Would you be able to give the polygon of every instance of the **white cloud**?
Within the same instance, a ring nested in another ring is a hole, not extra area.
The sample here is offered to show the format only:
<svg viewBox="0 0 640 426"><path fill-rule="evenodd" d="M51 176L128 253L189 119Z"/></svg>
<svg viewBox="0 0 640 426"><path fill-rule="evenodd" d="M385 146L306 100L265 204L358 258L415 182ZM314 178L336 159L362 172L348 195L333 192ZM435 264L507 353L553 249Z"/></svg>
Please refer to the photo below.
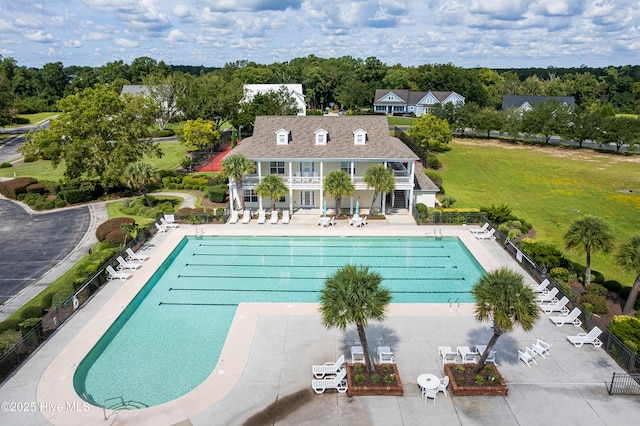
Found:
<svg viewBox="0 0 640 426"><path fill-rule="evenodd" d="M114 39L114 43L119 46L124 47L131 48L136 47L140 44L138 42L134 40L121 38Z"/></svg>
<svg viewBox="0 0 640 426"><path fill-rule="evenodd" d="M163 40L169 43L182 43L186 42L188 38L186 36L181 30L177 29L172 29L169 33Z"/></svg>
<svg viewBox="0 0 640 426"><path fill-rule="evenodd" d="M159 8L157 0L83 0L83 2L93 9L110 13L125 27L130 27L141 30L145 29L151 31L162 31L170 26L170 22L165 12Z"/></svg>
<svg viewBox="0 0 640 426"><path fill-rule="evenodd" d="M42 43L48 43L53 42L54 38L50 33L46 33L42 30L38 30L38 31L32 33L28 33L24 35L27 40Z"/></svg>

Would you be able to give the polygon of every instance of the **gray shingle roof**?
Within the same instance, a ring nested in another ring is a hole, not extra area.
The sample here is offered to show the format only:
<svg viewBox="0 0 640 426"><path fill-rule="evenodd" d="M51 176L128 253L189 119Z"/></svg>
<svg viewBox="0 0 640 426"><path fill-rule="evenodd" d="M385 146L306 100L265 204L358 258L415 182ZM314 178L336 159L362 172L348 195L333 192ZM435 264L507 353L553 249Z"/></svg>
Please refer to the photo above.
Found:
<svg viewBox="0 0 640 426"><path fill-rule="evenodd" d="M417 190L432 192L439 192L438 186L424 173L425 169L420 162L415 162L415 179L417 184L415 188Z"/></svg>
<svg viewBox="0 0 640 426"><path fill-rule="evenodd" d="M257 116L255 123L253 136L244 140L227 155L241 154L252 160L294 160L298 159L335 160L379 160L414 161L419 157L397 138L390 136L388 123L386 117L381 116ZM277 145L276 131L284 129L290 132L289 145ZM326 145L316 145L314 132L322 128L328 132L328 139ZM368 133L365 145L354 145L354 132L360 128Z"/></svg>
<svg viewBox="0 0 640 426"><path fill-rule="evenodd" d="M532 106L538 103L554 99L561 103L565 103L573 109L574 109L575 105L574 97L570 96L530 96L508 95L503 96L502 108L503 112L509 108L520 108L523 104L528 103Z"/></svg>

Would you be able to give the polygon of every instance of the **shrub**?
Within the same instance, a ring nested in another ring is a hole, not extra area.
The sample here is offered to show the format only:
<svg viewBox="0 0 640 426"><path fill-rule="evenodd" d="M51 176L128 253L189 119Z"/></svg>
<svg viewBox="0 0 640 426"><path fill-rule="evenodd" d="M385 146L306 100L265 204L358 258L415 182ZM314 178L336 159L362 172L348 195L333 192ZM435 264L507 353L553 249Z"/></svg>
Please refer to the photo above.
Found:
<svg viewBox="0 0 640 426"><path fill-rule="evenodd" d="M514 239L521 235L522 233L520 229L516 228L514 229L510 229L507 233L508 238L510 239Z"/></svg>
<svg viewBox="0 0 640 426"><path fill-rule="evenodd" d="M502 204L498 206L493 205L486 207L481 207L481 210L484 214L491 222L496 223L503 223L508 221L517 219L512 213L511 207L506 204Z"/></svg>
<svg viewBox="0 0 640 426"><path fill-rule="evenodd" d="M376 374L371 376L371 381L375 384L379 383L381 379L379 375Z"/></svg>
<svg viewBox="0 0 640 426"><path fill-rule="evenodd" d="M22 335L23 336L24 336L41 322L41 318L28 318L23 321L19 324Z"/></svg>
<svg viewBox="0 0 640 426"><path fill-rule="evenodd" d="M454 205L456 200L452 197L447 195L442 198L441 203L444 208L449 208Z"/></svg>
<svg viewBox="0 0 640 426"><path fill-rule="evenodd" d="M22 341L22 334L17 330L8 330L0 333L0 354L4 352Z"/></svg>
<svg viewBox="0 0 640 426"><path fill-rule="evenodd" d="M4 168L8 168L12 167L12 164L9 162L2 162L4 163L0 163L0 169Z"/></svg>
<svg viewBox="0 0 640 426"><path fill-rule="evenodd" d="M18 195L27 192L26 189L28 186L37 182L35 179L28 177L20 177L8 181L0 182L0 193L6 197L12 199L17 199Z"/></svg>
<svg viewBox="0 0 640 426"><path fill-rule="evenodd" d="M74 292L72 285L65 285L56 292L52 300L52 308L58 308L62 306L68 300L73 296Z"/></svg>
<svg viewBox="0 0 640 426"><path fill-rule="evenodd" d="M104 241L107 235L115 230L122 230L121 225L127 223L135 223L135 220L133 218L123 217L118 218L110 219L106 221L99 225L97 229L95 235L99 242Z"/></svg>
<svg viewBox="0 0 640 426"><path fill-rule="evenodd" d="M81 188L76 189L64 189L59 192L59 196L69 204L74 204L81 203L89 201L93 199L93 191L89 189Z"/></svg>
<svg viewBox="0 0 640 426"><path fill-rule="evenodd" d="M602 286L598 284L592 284L588 286L587 285L585 294L582 296L581 303L585 306L585 310L587 304L592 306L589 312L597 314L603 314L607 313L607 306L606 299L607 289Z"/></svg>
<svg viewBox="0 0 640 426"><path fill-rule="evenodd" d="M22 310L20 315L20 319L23 320L31 318L38 318L42 317L44 313L44 309L40 306L27 306Z"/></svg>
<svg viewBox="0 0 640 426"><path fill-rule="evenodd" d="M27 193L31 193L44 194L46 191L44 184L38 183L29 184L26 188Z"/></svg>
<svg viewBox="0 0 640 426"><path fill-rule="evenodd" d="M43 309L47 309L51 308L52 302L53 296L54 298L54 294L53 292L49 292L44 295L41 300L41 305Z"/></svg>
<svg viewBox="0 0 640 426"><path fill-rule="evenodd" d="M427 158L427 166L431 169L436 170L441 168L442 164L438 156L431 152L429 152Z"/></svg>
<svg viewBox="0 0 640 426"><path fill-rule="evenodd" d="M525 238L518 244L520 248L529 258L540 266L545 267L549 270L558 267L566 267L570 264L564 257L562 252L550 244L537 242L529 238Z"/></svg>
<svg viewBox="0 0 640 426"><path fill-rule="evenodd" d="M208 195L209 199L213 202L219 203L223 203L226 199L229 188L225 185L216 185L208 188Z"/></svg>
<svg viewBox="0 0 640 426"><path fill-rule="evenodd" d="M3 333L8 330L15 330L15 331L19 330L19 319L7 319L1 322L0 323L0 333Z"/></svg>
<svg viewBox="0 0 640 426"><path fill-rule="evenodd" d="M159 138L166 137L175 136L175 131L172 129L164 129L162 130L154 130L150 132L152 138Z"/></svg>
<svg viewBox="0 0 640 426"><path fill-rule="evenodd" d="M56 198L55 203L54 201L54 206L57 208L61 208L66 207L67 203L66 201L61 198Z"/></svg>
<svg viewBox="0 0 640 426"><path fill-rule="evenodd" d="M567 268L556 267L552 268L549 274L555 281L563 283L568 283L570 278L570 273Z"/></svg>
<svg viewBox="0 0 640 426"><path fill-rule="evenodd" d="M609 291L616 293L621 292L619 291L623 288L622 287L621 283L615 280L606 280L602 285Z"/></svg>
<svg viewBox="0 0 640 426"><path fill-rule="evenodd" d="M125 243L125 239L129 239L129 234L121 229L115 229L105 236L105 240L110 246L115 248L121 246Z"/></svg>
<svg viewBox="0 0 640 426"><path fill-rule="evenodd" d="M640 319L628 316L620 315L613 317L613 321L608 326L608 330L612 332L617 337L624 342L630 341L635 343L636 345L640 345Z"/></svg>
<svg viewBox="0 0 640 426"><path fill-rule="evenodd" d="M415 207L419 215L419 218L422 219L426 219L428 215L428 208L425 204L421 203L417 203Z"/></svg>
<svg viewBox="0 0 640 426"><path fill-rule="evenodd" d="M365 378L366 377L362 374L356 374L355 377L355 382L359 384L364 382Z"/></svg>

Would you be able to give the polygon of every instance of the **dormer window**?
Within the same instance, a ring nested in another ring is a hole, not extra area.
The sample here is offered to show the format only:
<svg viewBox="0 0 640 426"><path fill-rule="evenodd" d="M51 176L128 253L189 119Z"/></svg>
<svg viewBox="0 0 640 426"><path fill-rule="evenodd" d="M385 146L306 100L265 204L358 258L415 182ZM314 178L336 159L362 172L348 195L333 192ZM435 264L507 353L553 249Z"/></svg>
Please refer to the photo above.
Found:
<svg viewBox="0 0 640 426"><path fill-rule="evenodd" d="M359 129L353 132L354 136L354 145L365 145L367 136L367 132L361 129Z"/></svg>
<svg viewBox="0 0 640 426"><path fill-rule="evenodd" d="M318 145L326 145L328 138L328 132L323 129L319 129L315 131L315 144Z"/></svg>
<svg viewBox="0 0 640 426"><path fill-rule="evenodd" d="M277 141L277 145L288 145L289 140L290 132L284 129L281 129L276 132Z"/></svg>

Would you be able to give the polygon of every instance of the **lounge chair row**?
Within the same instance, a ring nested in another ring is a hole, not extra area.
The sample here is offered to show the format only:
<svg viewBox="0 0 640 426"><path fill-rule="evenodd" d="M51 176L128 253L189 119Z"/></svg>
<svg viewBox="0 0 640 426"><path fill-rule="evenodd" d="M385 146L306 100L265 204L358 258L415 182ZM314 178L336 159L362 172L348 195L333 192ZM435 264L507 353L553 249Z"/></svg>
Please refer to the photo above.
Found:
<svg viewBox="0 0 640 426"><path fill-rule="evenodd" d="M380 346L376 349L378 364L395 364L394 355L390 347L386 346ZM364 352L362 346L351 346L351 355L353 364L358 363L365 363Z"/></svg>
<svg viewBox="0 0 640 426"><path fill-rule="evenodd" d="M244 224L250 223L252 216L251 209L243 211L241 222ZM239 222L239 212L233 209L227 223L234 224ZM277 224L279 219L277 210L272 210L270 213L270 224ZM266 212L263 210L259 210L258 215L258 224L266 224ZM289 210L283 210L282 215L282 223L287 225L290 221L290 214Z"/></svg>
<svg viewBox="0 0 640 426"><path fill-rule="evenodd" d="M121 256L119 256L115 259L118 263L117 271L109 264L106 269L109 275L109 280L118 279L123 281L131 277L132 273L127 271L134 271L142 266L142 262L150 257L147 255L135 253L130 247L126 249L127 256L126 260Z"/></svg>
<svg viewBox="0 0 640 426"><path fill-rule="evenodd" d="M568 305L570 300L564 295L559 301L556 296L559 292L558 288L554 287L551 289L547 288L551 281L545 278L540 284L533 288L534 292L539 293L535 300L546 314L551 314L555 312L559 312L559 315L550 315L550 321L559 326L566 324L572 324L579 327L582 323L579 317L582 313L580 309L575 307L570 311Z"/></svg>
<svg viewBox="0 0 640 426"><path fill-rule="evenodd" d="M347 392L346 370L344 366L345 362L345 358L343 354L334 362L327 362L321 365L312 365L312 372L315 378L311 384L313 389L316 394L320 394L329 389L335 389L340 393Z"/></svg>
<svg viewBox="0 0 640 426"><path fill-rule="evenodd" d="M475 350L471 350L471 348L467 346L458 346L454 352L450 346L442 346L438 347L438 354L442 357L443 365L448 364L459 364L476 363L487 347L483 345L476 345ZM490 351L484 363L491 363L496 364L496 351Z"/></svg>
<svg viewBox="0 0 640 426"><path fill-rule="evenodd" d="M180 226L179 225L179 224L173 221L173 215L170 215L171 219L172 220L166 220L168 219L164 216L160 218L160 223L155 222L155 225L158 231L163 233L170 229L174 229Z"/></svg>

